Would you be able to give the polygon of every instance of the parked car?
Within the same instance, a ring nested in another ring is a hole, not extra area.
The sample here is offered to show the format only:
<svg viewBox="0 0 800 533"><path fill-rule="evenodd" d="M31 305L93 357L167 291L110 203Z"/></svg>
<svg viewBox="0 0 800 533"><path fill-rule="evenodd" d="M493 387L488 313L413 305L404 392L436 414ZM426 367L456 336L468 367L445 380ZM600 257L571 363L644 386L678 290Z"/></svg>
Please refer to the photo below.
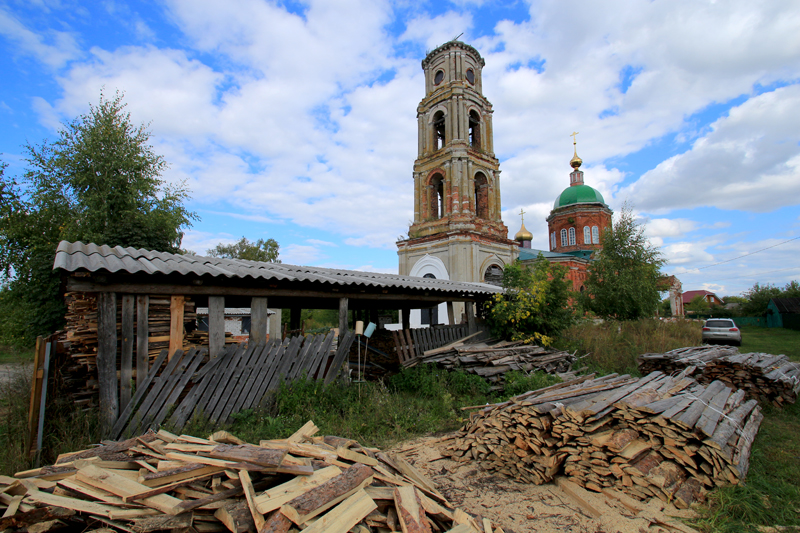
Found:
<svg viewBox="0 0 800 533"><path fill-rule="evenodd" d="M741 331L732 319L722 318L710 318L705 323L702 329L702 341L709 344L722 343L731 344L735 346L741 346L742 336Z"/></svg>

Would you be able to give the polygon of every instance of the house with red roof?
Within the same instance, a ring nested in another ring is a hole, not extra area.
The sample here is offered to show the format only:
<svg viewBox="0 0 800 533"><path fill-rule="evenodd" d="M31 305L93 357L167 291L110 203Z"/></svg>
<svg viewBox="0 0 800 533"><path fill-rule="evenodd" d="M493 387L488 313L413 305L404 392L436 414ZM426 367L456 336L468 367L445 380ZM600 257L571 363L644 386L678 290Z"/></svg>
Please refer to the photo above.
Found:
<svg viewBox="0 0 800 533"><path fill-rule="evenodd" d="M714 293L710 291L704 290L693 290L684 292L682 296L684 306L689 304L692 300L698 296L703 296L706 302L711 306L723 305L725 302Z"/></svg>

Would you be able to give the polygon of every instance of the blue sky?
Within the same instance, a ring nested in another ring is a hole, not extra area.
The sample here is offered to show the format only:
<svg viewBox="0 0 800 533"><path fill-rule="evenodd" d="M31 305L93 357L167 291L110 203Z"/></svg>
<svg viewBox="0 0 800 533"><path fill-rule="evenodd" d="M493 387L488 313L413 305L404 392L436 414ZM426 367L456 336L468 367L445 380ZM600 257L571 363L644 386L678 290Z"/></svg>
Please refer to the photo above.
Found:
<svg viewBox="0 0 800 533"><path fill-rule="evenodd" d="M800 276L800 12L794 1L614 1L610 2L461 0L427 2L360 0L270 2L257 0L183 0L155 1L0 0L0 156L13 176L25 171L23 145L55 138L59 124L83 113L105 92L123 91L134 122L149 123L154 147L171 164L164 179L188 184L199 220L186 234L183 246L201 254L220 242L275 237L285 263L397 272L396 240L406 234L412 214L412 167L416 152L416 107L423 95L422 61L427 51L455 37L476 47L485 59L484 94L494 105L495 154L500 158L503 216L511 236L519 230L519 211L524 208L534 247L547 248L546 218L557 195L568 185L573 131L578 131L578 153L584 159L585 181L599 190L614 211L628 200L669 262L664 270L680 277L685 290L708 288L722 295L739 294L757 282L783 284Z"/></svg>

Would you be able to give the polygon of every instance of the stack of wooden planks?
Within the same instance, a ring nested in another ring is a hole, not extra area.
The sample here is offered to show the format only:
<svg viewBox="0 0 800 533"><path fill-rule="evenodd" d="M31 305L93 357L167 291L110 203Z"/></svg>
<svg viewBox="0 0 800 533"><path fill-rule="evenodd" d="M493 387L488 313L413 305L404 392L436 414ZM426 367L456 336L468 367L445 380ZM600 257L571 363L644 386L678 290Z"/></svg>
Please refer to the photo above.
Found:
<svg viewBox="0 0 800 533"><path fill-rule="evenodd" d="M737 348L709 346L682 348L661 354L657 353L642 354L639 358L639 368L642 373L657 370L668 373L687 370L693 374L700 383L710 383L718 379L735 389L744 390L748 399L756 399L764 403L770 403L779 407L796 401L800 390L800 363L790 361L787 356L761 353L753 353L739 354Z"/></svg>
<svg viewBox="0 0 800 533"><path fill-rule="evenodd" d="M473 343L467 343L469 336L454 343L438 348L425 351L422 355L406 361L402 364L406 367L427 363L437 363L449 369L457 367L485 378L491 383L497 384L502 383L505 373L512 370L528 372L538 370L553 374L568 372L577 359L574 355L567 352L516 342L502 341L498 342L488 341Z"/></svg>
<svg viewBox="0 0 800 533"><path fill-rule="evenodd" d="M479 460L489 469L523 481L538 484L548 482L562 472L582 487L599 492L604 488L614 487L640 499L659 498L684 508L702 499L707 490L720 485L741 483L746 476L752 443L763 416L755 400L746 400L744 391L733 392L719 380L703 386L685 373L672 376L655 371L642 378L613 375L596 378L592 375L524 394L504 403L484 407L475 414L448 449L454 460Z"/></svg>
<svg viewBox="0 0 800 533"><path fill-rule="evenodd" d="M262 441L258 446L244 442L226 432L218 432L206 439L160 431L60 457L56 465L15 474L16 478L0 477L0 503L6 510L0 522L1 530L34 526L38 533L67 526L77 530L100 529L141 533L169 529L206 533L230 531L234 533L254 532L365 533L449 531L455 533L502 533L502 529L483 519L454 508L423 474L410 465L401 455L390 456L341 437L316 437L316 426L311 421L287 439Z"/></svg>

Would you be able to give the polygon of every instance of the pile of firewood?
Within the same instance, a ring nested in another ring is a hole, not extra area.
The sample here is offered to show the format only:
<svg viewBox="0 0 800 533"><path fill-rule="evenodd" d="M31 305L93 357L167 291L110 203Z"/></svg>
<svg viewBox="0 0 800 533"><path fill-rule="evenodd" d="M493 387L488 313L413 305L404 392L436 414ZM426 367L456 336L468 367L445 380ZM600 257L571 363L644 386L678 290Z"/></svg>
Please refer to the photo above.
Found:
<svg viewBox="0 0 800 533"><path fill-rule="evenodd" d="M490 521L453 508L425 476L398 455L392 457L341 437L313 437L317 429L311 421L288 439L263 441L257 446L248 444L223 431L204 439L161 431L61 457L55 465L16 474L16 478L0 477L0 506L7 508L0 522L0 530L33 527L40 533L66 526L79 530L108 528L112 530L141 533L169 529L205 533L229 531L239 533L250 531L281 533L300 530L309 533L331 533L393 531L414 532L449 531L460 533L503 533L499 527L493 528Z"/></svg>
<svg viewBox="0 0 800 533"><path fill-rule="evenodd" d="M521 342L500 341L495 343L479 342L470 344L462 342L449 345L439 348L425 351L423 355L404 362L406 367L427 363L437 363L449 369L457 367L485 378L491 383L502 383L505 373L512 370L528 372L538 370L551 374L568 372L577 359L574 354L533 345L526 345Z"/></svg>
<svg viewBox="0 0 800 533"><path fill-rule="evenodd" d="M667 373L685 371L694 375L699 382L705 384L720 380L732 388L744 390L748 399L754 399L777 406L795 402L800 392L800 363L792 362L784 355L774 355L762 353L754 353L740 354L736 348L709 346L676 349L662 354L654 353L642 354L639 358L639 368L642 373L658 370Z"/></svg>
<svg viewBox="0 0 800 533"><path fill-rule="evenodd" d="M683 508L703 499L706 490L720 485L741 483L747 474L751 446L763 416L755 400L745 401L745 391L734 392L718 380L705 387L684 373L672 376L654 372L640 379L614 374L598 378L587 376L519 396L505 403L487 406L472 414L471 419L448 449L451 457L459 461L479 460L486 468L535 485L547 482L562 472L579 485L594 491L614 487L640 499L657 497Z"/></svg>

